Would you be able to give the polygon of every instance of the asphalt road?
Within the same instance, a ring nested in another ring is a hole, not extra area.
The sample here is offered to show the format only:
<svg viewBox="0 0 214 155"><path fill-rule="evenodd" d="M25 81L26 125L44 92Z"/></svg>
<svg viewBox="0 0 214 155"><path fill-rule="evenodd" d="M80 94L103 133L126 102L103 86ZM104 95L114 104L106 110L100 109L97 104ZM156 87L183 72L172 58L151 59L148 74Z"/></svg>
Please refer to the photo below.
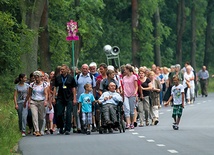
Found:
<svg viewBox="0 0 214 155"><path fill-rule="evenodd" d="M128 130L124 133L115 132L112 134L105 134L93 133L89 135L78 134L64 135L47 135L40 137L29 136L22 138L19 144L19 149L22 151L23 155L138 155L142 154L147 155L166 155L171 154L190 155L214 155L214 94L211 94L205 98L200 97L196 98L196 102L191 105L186 105L183 114L181 121L179 130L172 130L172 124L173 120L171 117L172 111L172 107L162 107L160 110L159 124L157 126L137 127L133 130Z"/></svg>

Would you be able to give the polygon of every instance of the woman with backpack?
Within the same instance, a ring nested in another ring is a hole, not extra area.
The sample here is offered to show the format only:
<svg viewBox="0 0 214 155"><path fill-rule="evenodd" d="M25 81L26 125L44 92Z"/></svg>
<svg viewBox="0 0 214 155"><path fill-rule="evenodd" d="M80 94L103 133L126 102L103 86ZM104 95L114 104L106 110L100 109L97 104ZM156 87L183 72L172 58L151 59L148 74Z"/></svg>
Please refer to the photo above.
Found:
<svg viewBox="0 0 214 155"><path fill-rule="evenodd" d="M48 88L46 83L42 81L42 76L44 76L41 71L36 71L33 73L35 80L36 81L30 84L28 94L26 98L24 103L24 107L26 107L26 104L29 99L29 101L32 114L33 125L35 130L34 135L39 136L41 136L42 128L44 120L45 108L47 106L48 100L48 94L47 90Z"/></svg>

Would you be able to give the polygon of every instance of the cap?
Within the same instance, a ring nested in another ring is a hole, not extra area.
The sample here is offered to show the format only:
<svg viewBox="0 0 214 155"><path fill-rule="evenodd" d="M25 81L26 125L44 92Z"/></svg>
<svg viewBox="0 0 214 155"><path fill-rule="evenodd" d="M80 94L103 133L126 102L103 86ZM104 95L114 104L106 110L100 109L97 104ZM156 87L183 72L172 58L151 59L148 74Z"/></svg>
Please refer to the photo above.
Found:
<svg viewBox="0 0 214 155"><path fill-rule="evenodd" d="M34 71L33 74L35 76L40 76L41 77L42 76L42 72L40 71Z"/></svg>
<svg viewBox="0 0 214 155"><path fill-rule="evenodd" d="M113 70L114 72L114 66L110 65L106 68L109 70Z"/></svg>

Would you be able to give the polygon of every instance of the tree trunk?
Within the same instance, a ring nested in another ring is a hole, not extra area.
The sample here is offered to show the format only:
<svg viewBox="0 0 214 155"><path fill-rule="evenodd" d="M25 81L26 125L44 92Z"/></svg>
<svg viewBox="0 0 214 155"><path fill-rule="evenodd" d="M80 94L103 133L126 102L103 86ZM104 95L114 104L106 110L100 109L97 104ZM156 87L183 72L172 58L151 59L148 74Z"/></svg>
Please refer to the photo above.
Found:
<svg viewBox="0 0 214 155"><path fill-rule="evenodd" d="M160 44L159 39L160 41L160 30L159 25L160 27L159 23L160 25L160 19L159 8L157 8L157 10L154 16L155 22L155 52L154 50L155 54L154 53L155 57L155 64L158 66L162 66L161 63L161 57Z"/></svg>
<svg viewBox="0 0 214 155"><path fill-rule="evenodd" d="M22 20L28 27L30 29L35 32L36 32L34 36L32 41L29 42L30 45L32 50L27 53L23 55L22 59L24 64L23 72L29 75L29 74L37 69L38 69L37 59L38 45L38 32L42 14L44 9L45 1L43 0L38 0L30 1L20 0L20 6L22 14Z"/></svg>
<svg viewBox="0 0 214 155"><path fill-rule="evenodd" d="M138 66L139 68L140 64L140 59L138 55L137 54L139 51L139 41L137 37L137 32L136 32L138 28L138 24L139 26L138 21L139 23L138 18L139 17L138 10L138 1L136 0L132 0L132 63L134 66Z"/></svg>
<svg viewBox="0 0 214 155"><path fill-rule="evenodd" d="M182 39L185 28L186 21L185 8L185 0L179 0L178 6L177 9L177 43L176 47L177 45L176 50L176 63L182 64Z"/></svg>
<svg viewBox="0 0 214 155"><path fill-rule="evenodd" d="M196 69L196 55L195 57L196 53L196 15L195 4L192 0L191 16L191 20L192 18L191 23L191 30L192 28L191 33L191 64L194 69Z"/></svg>
<svg viewBox="0 0 214 155"><path fill-rule="evenodd" d="M45 72L51 71L51 58L50 60L51 55L49 51L49 40L48 23L48 0L44 0L46 1L43 12L41 19L40 26L41 27L44 29L40 34L39 37L39 46L40 62L40 68Z"/></svg>
<svg viewBox="0 0 214 155"><path fill-rule="evenodd" d="M46 1L43 12L41 19L40 26L41 27L44 29L40 34L39 39L39 47L40 51L39 49L40 55L40 67L42 70L46 72L51 71L51 61L50 56L51 58L51 53L49 51L49 40L48 23L48 0L44 0Z"/></svg>
<svg viewBox="0 0 214 155"><path fill-rule="evenodd" d="M206 16L207 14L207 23L206 30L205 45L204 61L204 65L208 67L210 63L211 58L212 58L211 54L212 54L211 48L212 34L212 14L214 10L213 7L214 7L214 3L213 0L209 0L208 2Z"/></svg>

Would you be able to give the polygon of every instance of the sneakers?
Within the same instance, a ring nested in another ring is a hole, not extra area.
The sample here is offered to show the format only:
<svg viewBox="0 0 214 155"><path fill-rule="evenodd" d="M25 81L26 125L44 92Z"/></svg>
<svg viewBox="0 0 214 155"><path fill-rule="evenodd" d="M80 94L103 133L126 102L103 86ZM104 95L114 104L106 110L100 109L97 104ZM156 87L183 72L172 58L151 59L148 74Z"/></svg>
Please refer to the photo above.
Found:
<svg viewBox="0 0 214 155"><path fill-rule="evenodd" d="M53 130L51 128L50 130L50 134L53 134Z"/></svg>
<svg viewBox="0 0 214 155"><path fill-rule="evenodd" d="M174 124L172 125L174 130L179 130L179 128L177 124L176 123L172 123Z"/></svg>
<svg viewBox="0 0 214 155"><path fill-rule="evenodd" d="M70 135L70 132L69 131L65 131L65 135Z"/></svg>
<svg viewBox="0 0 214 155"><path fill-rule="evenodd" d="M130 125L128 124L126 124L126 129L129 129L130 127Z"/></svg>
<svg viewBox="0 0 214 155"><path fill-rule="evenodd" d="M96 132L97 130L96 126L95 128L94 126L91 131L92 132Z"/></svg>
<svg viewBox="0 0 214 155"><path fill-rule="evenodd" d="M131 124L130 127L132 129L134 129L134 125Z"/></svg>
<svg viewBox="0 0 214 155"><path fill-rule="evenodd" d="M157 118L154 122L154 125L156 125L160 122L159 121Z"/></svg>
<svg viewBox="0 0 214 155"><path fill-rule="evenodd" d="M88 129L86 133L88 135L90 135L91 133Z"/></svg>
<svg viewBox="0 0 214 155"><path fill-rule="evenodd" d="M24 132L22 132L22 137L25 137L26 135L26 133Z"/></svg>

